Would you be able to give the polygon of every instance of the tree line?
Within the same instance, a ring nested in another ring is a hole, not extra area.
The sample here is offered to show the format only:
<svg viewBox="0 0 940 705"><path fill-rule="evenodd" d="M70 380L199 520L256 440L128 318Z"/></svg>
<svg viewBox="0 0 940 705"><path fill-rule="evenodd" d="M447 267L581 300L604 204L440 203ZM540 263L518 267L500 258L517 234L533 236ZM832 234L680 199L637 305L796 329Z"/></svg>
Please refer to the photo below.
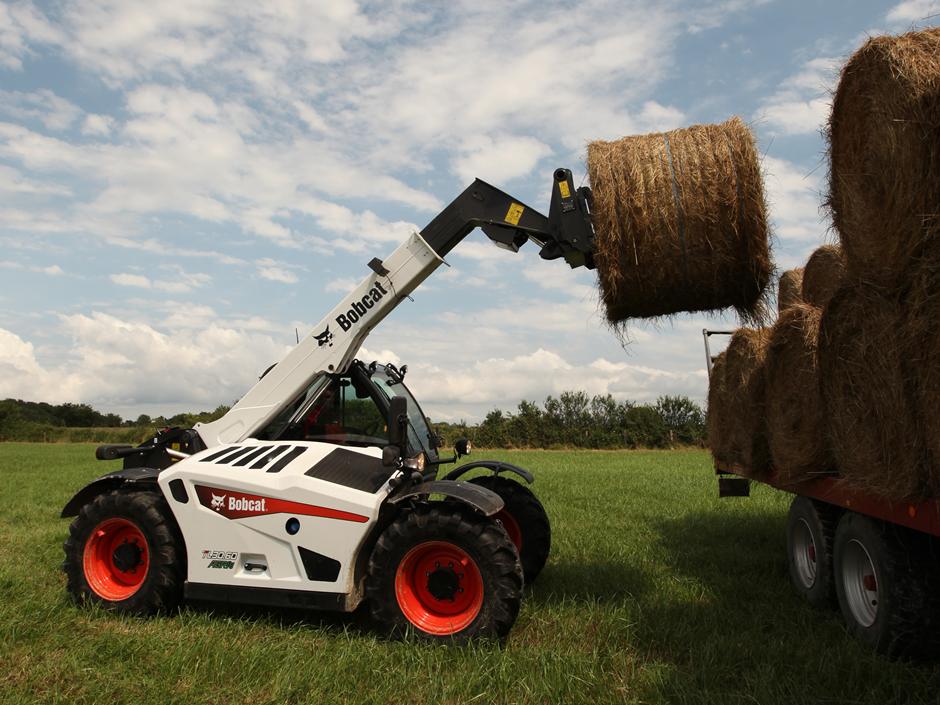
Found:
<svg viewBox="0 0 940 705"><path fill-rule="evenodd" d="M557 397L548 396L542 404L523 400L513 412L493 408L479 424L436 422L431 424L448 448L459 438L465 437L481 448L665 448L680 445L701 445L707 432L705 412L697 403L685 396L662 396L653 404L640 404L630 401L617 401L610 394L589 396L584 391L565 391ZM222 404L212 411L181 413L169 417L141 414L135 419L123 419L117 414L100 412L87 404L53 404L7 399L0 401L0 441L139 442L160 428L177 426L187 428L217 419L230 409Z"/></svg>

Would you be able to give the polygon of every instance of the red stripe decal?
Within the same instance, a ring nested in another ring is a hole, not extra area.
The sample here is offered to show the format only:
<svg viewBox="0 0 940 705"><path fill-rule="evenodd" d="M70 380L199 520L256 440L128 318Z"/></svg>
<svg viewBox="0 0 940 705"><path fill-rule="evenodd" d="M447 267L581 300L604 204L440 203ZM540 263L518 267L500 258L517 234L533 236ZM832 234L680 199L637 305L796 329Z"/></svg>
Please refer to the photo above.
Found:
<svg viewBox="0 0 940 705"><path fill-rule="evenodd" d="M281 513L319 517L363 523L370 519L366 516L340 510L236 491L205 486L195 485L195 491L202 505L229 519L235 519Z"/></svg>

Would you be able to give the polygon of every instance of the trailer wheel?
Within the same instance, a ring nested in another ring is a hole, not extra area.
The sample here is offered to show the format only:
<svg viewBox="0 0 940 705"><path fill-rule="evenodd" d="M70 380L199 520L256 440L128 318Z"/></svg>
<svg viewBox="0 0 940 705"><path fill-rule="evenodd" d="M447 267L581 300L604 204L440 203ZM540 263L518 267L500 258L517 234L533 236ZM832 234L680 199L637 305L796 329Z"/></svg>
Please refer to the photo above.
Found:
<svg viewBox="0 0 940 705"><path fill-rule="evenodd" d="M835 590L832 568L832 555L835 530L838 522L838 510L832 506L817 502L803 496L796 496L791 504L787 522L787 548L789 573L792 585L797 593L815 607L832 607L835 603Z"/></svg>
<svg viewBox="0 0 940 705"><path fill-rule="evenodd" d="M550 553L551 541L551 526L543 505L529 488L515 481L494 475L486 475L470 479L471 483L477 484L493 491L503 499L505 506L494 518L500 521L519 552L526 584L532 584L543 568Z"/></svg>
<svg viewBox="0 0 940 705"><path fill-rule="evenodd" d="M70 526L69 535L64 544L65 558L63 569L67 578L67 591L78 604L92 602L114 611L143 616L171 610L180 603L185 554L163 496L151 491L129 491L118 489L98 496L83 507Z"/></svg>
<svg viewBox="0 0 940 705"><path fill-rule="evenodd" d="M889 657L916 658L930 655L935 649L933 632L936 619L936 606L931 595L932 558L927 552L927 539L904 529L848 511L839 522L834 541L834 569L837 597L843 616L851 632L878 652Z"/></svg>
<svg viewBox="0 0 940 705"><path fill-rule="evenodd" d="M422 638L462 642L477 637L502 639L507 635L519 612L523 583L522 568L515 548L505 531L497 522L461 506L441 502L434 506L420 506L401 515L380 536L371 556L368 569L366 591L373 619L393 635L400 635L412 629Z"/></svg>

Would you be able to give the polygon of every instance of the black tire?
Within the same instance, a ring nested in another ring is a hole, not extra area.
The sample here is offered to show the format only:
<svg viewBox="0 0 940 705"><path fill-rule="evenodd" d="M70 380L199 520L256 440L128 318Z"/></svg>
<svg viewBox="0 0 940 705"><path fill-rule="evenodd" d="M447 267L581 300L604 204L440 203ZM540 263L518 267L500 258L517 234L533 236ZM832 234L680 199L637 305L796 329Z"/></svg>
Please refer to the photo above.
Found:
<svg viewBox="0 0 940 705"><path fill-rule="evenodd" d="M551 546L551 528L549 519L542 504L529 488L510 479L494 475L487 475L470 479L471 483L477 484L493 491L501 497L505 504L504 510L518 526L520 537L517 547L519 551L526 585L532 584L543 568L549 555ZM516 544L513 531L507 526L507 531ZM501 519L502 512L495 517Z"/></svg>
<svg viewBox="0 0 940 705"><path fill-rule="evenodd" d="M833 506L818 502L802 496L796 496L791 504L787 522L787 549L789 574L794 591L816 608L829 608L836 604L836 599L832 565L834 535L839 516L839 510Z"/></svg>
<svg viewBox="0 0 940 705"><path fill-rule="evenodd" d="M182 598L182 585L185 572L185 550L169 508L163 497L155 492L118 489L98 496L83 507L70 526L69 535L64 544L65 558L63 569L67 577L67 591L77 603L96 603L105 608L126 614L145 616L176 609ZM111 539L121 542L112 553L109 549ZM126 586L121 583L125 578L132 584Z"/></svg>
<svg viewBox="0 0 940 705"><path fill-rule="evenodd" d="M931 553L929 540L926 536L852 512L846 512L839 521L834 542L834 571L836 590L841 611L851 633L881 654L891 657L913 659L933 656L936 652L937 605L932 593L936 591L936 559ZM865 575L870 573L872 577L869 581Z"/></svg>
<svg viewBox="0 0 940 705"><path fill-rule="evenodd" d="M366 592L373 620L393 636L399 636L412 630L423 639L463 642L476 638L504 639L511 629L520 608L523 584L522 568L515 548L505 531L498 523L461 505L445 502L437 502L407 510L387 527L378 540L369 561ZM434 560L439 554L434 551L453 552L469 557L474 566L444 561L445 565L429 563L430 571L417 570L424 565L421 560ZM474 599L480 597L477 610L469 608L450 615L443 612L460 607L466 599ZM415 591L420 591L427 599L423 603L415 601Z"/></svg>

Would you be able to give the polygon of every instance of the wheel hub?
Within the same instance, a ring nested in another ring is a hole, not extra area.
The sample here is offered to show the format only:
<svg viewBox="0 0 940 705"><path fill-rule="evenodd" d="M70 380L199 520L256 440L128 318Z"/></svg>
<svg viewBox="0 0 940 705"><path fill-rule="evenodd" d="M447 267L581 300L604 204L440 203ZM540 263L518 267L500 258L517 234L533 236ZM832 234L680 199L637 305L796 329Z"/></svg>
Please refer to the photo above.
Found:
<svg viewBox="0 0 940 705"><path fill-rule="evenodd" d="M125 539L114 551L112 558L114 566L120 571L124 573L133 573L142 561L143 552L137 544L135 539L133 543Z"/></svg>
<svg viewBox="0 0 940 705"><path fill-rule="evenodd" d="M459 586L464 573L456 573L452 563L448 567L435 569L428 577L427 584L427 589L431 596L438 600L453 602L457 594L463 592L463 588Z"/></svg>

